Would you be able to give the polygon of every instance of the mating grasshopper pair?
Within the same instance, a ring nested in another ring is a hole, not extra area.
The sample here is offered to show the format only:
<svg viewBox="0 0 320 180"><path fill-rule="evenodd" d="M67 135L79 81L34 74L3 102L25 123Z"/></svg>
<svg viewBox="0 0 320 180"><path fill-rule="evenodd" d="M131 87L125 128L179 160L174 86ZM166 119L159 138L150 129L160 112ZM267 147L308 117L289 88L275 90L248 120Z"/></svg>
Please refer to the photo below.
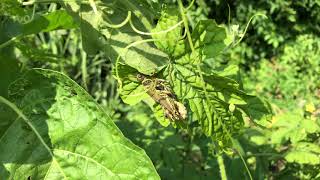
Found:
<svg viewBox="0 0 320 180"><path fill-rule="evenodd" d="M149 96L155 101L160 104L165 113L165 117L170 119L173 120L182 120L186 119L187 112L186 108L182 103L178 102L175 96L168 83L164 80L146 76L141 74L137 74L137 80L141 82Z"/></svg>

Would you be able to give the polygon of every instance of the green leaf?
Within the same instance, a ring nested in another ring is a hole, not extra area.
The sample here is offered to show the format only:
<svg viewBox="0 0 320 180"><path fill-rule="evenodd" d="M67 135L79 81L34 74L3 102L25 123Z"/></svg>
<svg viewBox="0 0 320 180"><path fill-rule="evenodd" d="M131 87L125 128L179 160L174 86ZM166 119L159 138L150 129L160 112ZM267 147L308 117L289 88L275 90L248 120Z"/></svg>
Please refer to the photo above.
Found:
<svg viewBox="0 0 320 180"><path fill-rule="evenodd" d="M8 38L11 38L19 36L24 36L32 34L36 34L42 32L47 32L60 29L71 29L77 27L77 26L70 15L64 10L58 10L53 12L52 12L45 15L34 15L33 19L26 23L20 23L11 19L8 19L10 20L4 22L5 26L4 24L2 31L4 36Z"/></svg>
<svg viewBox="0 0 320 180"><path fill-rule="evenodd" d="M320 146L315 144L305 142L301 142L299 143L294 145L294 146L287 154L286 152L285 158L288 162L295 163L303 164L318 165L320 164Z"/></svg>
<svg viewBox="0 0 320 180"><path fill-rule="evenodd" d="M191 65L184 64L184 65L177 64L172 66L172 69L167 68L163 75L172 81L173 86L173 90L177 96L184 104L188 104L192 113L192 119L198 121L202 128L204 134L208 136L212 136L216 140L221 141L225 141L230 139L229 135L231 136L238 133L243 125L243 120L240 113L237 108L233 113L229 111L228 104L219 99L213 89L213 87L208 84L205 85L207 88L209 96L208 99L205 97L205 93L201 85L201 78L194 71Z"/></svg>
<svg viewBox="0 0 320 180"><path fill-rule="evenodd" d="M151 31L156 34L151 35L153 38L161 40L162 41L155 41L155 45L161 50L170 55L174 57L178 57L185 53L185 44L183 39L182 38L182 30L181 25L177 27L176 27L179 22L181 19L179 16L179 12L177 8L175 7L167 7L162 10L160 19L159 19L156 27ZM160 32L166 32L166 33L158 33ZM169 29L171 30L167 32L166 31ZM173 30L170 28L174 28Z"/></svg>
<svg viewBox="0 0 320 180"><path fill-rule="evenodd" d="M0 175L1 179L64 179L145 179L149 178L154 179L159 179L150 159L146 155L144 151L125 138L110 118L96 102L79 86L73 81L67 77L59 73L48 70L36 69L30 71L10 85L9 92L9 100L18 106L14 110L20 114L20 118L10 119L3 119L0 121L10 121L12 126L5 128L5 133L0 136ZM1 103L1 107L6 105Z"/></svg>
<svg viewBox="0 0 320 180"><path fill-rule="evenodd" d="M215 57L221 53L229 44L227 44L223 41L227 38L226 28L222 26L217 25L215 21L210 19L208 20L200 20L197 24L192 34L192 40L194 44L194 46L198 55L201 55L201 59L197 59L196 63L202 60L211 58Z"/></svg>
<svg viewBox="0 0 320 180"><path fill-rule="evenodd" d="M243 122L239 109L242 109L251 119L258 119L269 113L270 113L270 108L259 99L257 97L248 95L240 89L238 82L227 77L220 76L212 71L202 75L210 101L208 102L205 95L201 81L201 77L196 73L194 71L197 67L187 62L192 62L193 60L188 60L189 56L185 56L175 62L178 64L172 66L172 70L168 69L167 79L172 79L175 93L182 99L188 99L191 110L196 116L195 119L198 119L206 135L210 136L213 132L217 135L218 130L220 132L232 129L233 132L229 132L231 135L241 129ZM229 103L236 105L238 115L236 116L231 115L227 108ZM224 119L228 119L229 117L230 124L234 124L234 127L228 127L220 122L229 122ZM223 117L224 120L213 120L214 116L219 117ZM219 109L214 113L214 109ZM236 118L238 122L233 122ZM227 72L225 76L229 76ZM216 127L218 129L211 130Z"/></svg>
<svg viewBox="0 0 320 180"><path fill-rule="evenodd" d="M258 98L254 96L247 95L241 88L238 69L233 66L228 67L224 67L225 71L221 70L210 68L211 61L223 51L228 45L225 40L227 36L225 27L219 26L212 20L199 21L192 34L192 40L196 51L191 52L191 48L184 45L183 40L181 40L181 28L179 27L163 34L154 34L153 37L163 40L155 42L157 47L167 53L170 59L169 64L165 64L165 69L157 74L156 77L165 79L169 81L172 88L177 97L177 100L187 106L191 115L189 121L198 121L204 134L211 137L222 144L228 144L232 135L238 134L244 123L242 118L245 114L254 120L264 117L270 112L270 107ZM130 93L139 94L144 93L140 85L136 83L136 80L129 80L130 76L135 76L132 72L122 70L120 80L122 87L121 95L126 103ZM179 16L177 12L170 8L165 8L162 12L156 28L152 31L156 32L168 29L179 22ZM154 111L156 117L162 125L167 126L169 122L163 116L164 112L157 104L149 103L149 105ZM129 101L132 105L144 99L142 96ZM232 112L228 109L231 103L234 107ZM141 72L138 68L128 64L128 65ZM176 123L171 124L176 125Z"/></svg>
<svg viewBox="0 0 320 180"><path fill-rule="evenodd" d="M225 65L220 65L217 67L215 67L216 62L215 60L217 59L213 58L209 58L211 59L205 59L202 65L201 66L201 70L206 74L210 74L213 72L218 75L221 76L231 79L235 80L236 82L240 84L241 82L240 74L238 65L231 64Z"/></svg>
<svg viewBox="0 0 320 180"><path fill-rule="evenodd" d="M170 125L170 121L167 117L166 119L164 112L162 108L159 104L154 104L152 107L152 111L154 112L155 116L155 117L160 124L165 127L168 127L166 126Z"/></svg>
<svg viewBox="0 0 320 180"><path fill-rule="evenodd" d="M141 84L137 79L137 75L139 72L133 68L130 67L126 65L119 64L118 67L118 71L119 77L121 80L121 84L119 89L119 93L122 100L126 103L130 105L134 105L138 103L144 99L148 98L148 94L146 92L144 88Z"/></svg>
<svg viewBox="0 0 320 180"><path fill-rule="evenodd" d="M306 135L313 133L320 132L320 128L319 124L315 121L308 119L303 118L299 113L295 112L289 112L291 113L286 113L275 117L275 122L272 126L272 128L276 130L272 133L271 138L272 143L276 144L283 143L288 140L290 140L293 144L303 140L308 136Z"/></svg>
<svg viewBox="0 0 320 180"><path fill-rule="evenodd" d="M18 61L13 57L12 58L13 49L6 49L5 48L6 52L2 51L5 49L1 49L0 52L0 96L7 97L8 95L8 88L11 83L19 76L20 70Z"/></svg>
<svg viewBox="0 0 320 180"><path fill-rule="evenodd" d="M15 47L21 51L21 54L29 59L33 59L31 60L34 61L38 62L56 64L61 63L62 60L64 60L63 57L59 57L59 55L44 51L44 49L42 48L30 48L30 44L20 42L15 44ZM68 61L70 60L66 60L64 61Z"/></svg>
<svg viewBox="0 0 320 180"><path fill-rule="evenodd" d="M249 117L250 119L263 126L265 126L269 121L271 118L272 113L272 109L269 103L266 101L255 96L249 95L242 95L241 97L246 103L247 104L239 105L237 106L242 109Z"/></svg>
<svg viewBox="0 0 320 180"><path fill-rule="evenodd" d="M171 31L167 32L165 30L170 28L179 22L179 17L178 12L169 8L164 8L157 25L153 32L165 31L163 34L153 34L153 38L162 40L154 42L157 47L167 53L170 59L169 64L165 64L165 69L157 74L155 77L168 80L179 102L184 104L188 109L191 115L189 121L198 121L204 134L211 137L220 144L229 144L232 136L239 133L244 124L243 119L243 115L245 114L254 120L264 117L264 115L270 113L270 107L265 103L256 97L248 95L241 90L240 81L238 74L238 68L232 67L217 71L209 68L210 61L220 54L229 44L225 43L227 36L225 27L219 26L212 20L199 21L192 34L192 40L196 51L191 52L191 48L186 46L186 40L181 40L181 27L176 28ZM143 94L146 94L138 81L132 78L136 76L137 72L125 70L121 70L122 75L118 74L121 86L121 96L124 101L130 104L135 104L140 101L150 99L150 97L144 99ZM162 108L153 102L148 104L153 110L156 118L162 125L166 126L171 122L163 116L164 113ZM234 107L232 112L228 109L231 103ZM127 63L125 63L140 72L139 68L133 66ZM142 96L134 98L138 93ZM175 127L178 123L172 122ZM142 65L144 61L140 61ZM200 70L197 66L200 65Z"/></svg>
<svg viewBox="0 0 320 180"><path fill-rule="evenodd" d="M96 5L102 14L94 12L89 4L82 4L81 7L76 3L66 3L66 7L69 13L73 16L76 21L80 21L82 34L83 46L85 50L88 54L94 54L99 51L104 51L107 56L115 63L119 55L122 63L126 64L134 68L144 74L151 75L161 70L168 62L168 58L166 54L156 48L151 44L152 40L143 34L139 33L126 23L126 26L114 28L109 25L121 24L127 17L129 11L134 12L130 19L135 28L139 30L139 31L150 32L152 28L151 26L154 15L145 7L140 2L124 0L115 2L111 5L118 11L112 11L106 7L110 4L102 2ZM82 13L75 13L79 11Z"/></svg>
<svg viewBox="0 0 320 180"><path fill-rule="evenodd" d="M0 96L3 97L7 98L8 96L8 89L10 84L19 76L20 72L20 70L19 65L17 60L10 56L12 52L11 51L10 49L0 49ZM10 126L13 120L16 119L17 115L9 107L0 105L0 138L4 134L6 129ZM1 52L1 51L6 50L6 52Z"/></svg>
<svg viewBox="0 0 320 180"><path fill-rule="evenodd" d="M165 117L164 112L160 105L156 104L155 103L149 95L147 94L145 89L141 83L137 81L136 77L139 72L136 70L128 66L119 64L118 67L119 77L121 80L121 84L119 89L119 93L122 100L126 103L130 105L135 105L143 100L149 105L154 113L156 118L161 125L166 127L170 124L170 120L169 119Z"/></svg>
<svg viewBox="0 0 320 180"><path fill-rule="evenodd" d="M228 103L233 104L246 104L246 103L243 99L243 95L244 97L245 93L239 89L240 87L238 83L232 79L217 75L218 74L212 73L210 75L204 74L203 77L204 81L208 84L208 91L213 91L211 92L220 99ZM201 87L202 86L198 87L201 88Z"/></svg>
<svg viewBox="0 0 320 180"><path fill-rule="evenodd" d="M37 16L29 23L25 24L22 26L23 30L22 31L23 35L35 34L41 32L47 32L60 29L70 29L78 27L78 26L73 20L71 16L64 10L59 10L52 12L42 16Z"/></svg>
<svg viewBox="0 0 320 180"><path fill-rule="evenodd" d="M267 144L268 142L268 132L265 132L263 131L259 128L247 128L245 133L244 134L248 136L251 143L252 141L255 144L261 146L259 145Z"/></svg>

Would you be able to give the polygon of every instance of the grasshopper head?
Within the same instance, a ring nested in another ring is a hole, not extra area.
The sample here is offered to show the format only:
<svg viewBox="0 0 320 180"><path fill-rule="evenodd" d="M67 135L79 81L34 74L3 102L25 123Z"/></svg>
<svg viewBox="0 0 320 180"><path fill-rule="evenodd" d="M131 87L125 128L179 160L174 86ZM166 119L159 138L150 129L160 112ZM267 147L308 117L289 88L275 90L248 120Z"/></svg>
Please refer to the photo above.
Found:
<svg viewBox="0 0 320 180"><path fill-rule="evenodd" d="M146 77L142 74L138 73L137 76L136 76L138 81L142 82Z"/></svg>

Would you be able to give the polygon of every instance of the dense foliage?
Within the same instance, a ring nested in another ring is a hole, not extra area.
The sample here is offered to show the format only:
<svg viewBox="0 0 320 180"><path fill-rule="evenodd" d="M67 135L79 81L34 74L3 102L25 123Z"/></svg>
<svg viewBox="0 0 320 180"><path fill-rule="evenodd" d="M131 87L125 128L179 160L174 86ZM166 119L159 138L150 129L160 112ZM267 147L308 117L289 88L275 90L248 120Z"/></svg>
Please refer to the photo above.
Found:
<svg viewBox="0 0 320 180"><path fill-rule="evenodd" d="M190 179L289 179L320 179L320 49L320 1L268 1L264 0L252 1L245 0L228 2L220 0L139 0L131 1L91 0L80 2L64 1L56 2L1 0L0 8L0 179L65 179L106 179L110 178L125 179ZM174 113L183 114L177 104L186 107L186 118L178 120L169 115ZM144 74L154 86L146 85L137 79L137 74ZM158 103L153 96L165 98L165 103ZM255 16L246 32L246 26L251 16ZM159 84L164 89L157 89Z"/></svg>

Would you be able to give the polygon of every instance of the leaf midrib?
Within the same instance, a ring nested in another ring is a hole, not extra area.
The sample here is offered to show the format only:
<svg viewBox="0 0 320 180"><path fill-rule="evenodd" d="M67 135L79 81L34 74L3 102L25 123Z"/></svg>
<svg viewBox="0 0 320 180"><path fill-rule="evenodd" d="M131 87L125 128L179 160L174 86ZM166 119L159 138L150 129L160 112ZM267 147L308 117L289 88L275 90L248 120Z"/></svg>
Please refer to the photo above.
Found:
<svg viewBox="0 0 320 180"><path fill-rule="evenodd" d="M45 148L46 148L50 155L53 161L57 163L59 169L63 175L66 180L66 176L62 169L59 165L54 157L53 153L49 147L45 142L44 140L36 129L31 122L22 112L17 106L4 98L0 96L0 100L5 104L8 106L18 114L18 116L16 120L14 121L15 123L18 119L22 118L22 119L32 130L36 135ZM13 123L9 126L11 127L11 126ZM8 132L7 130L6 132ZM2 137L4 137L3 135Z"/></svg>

